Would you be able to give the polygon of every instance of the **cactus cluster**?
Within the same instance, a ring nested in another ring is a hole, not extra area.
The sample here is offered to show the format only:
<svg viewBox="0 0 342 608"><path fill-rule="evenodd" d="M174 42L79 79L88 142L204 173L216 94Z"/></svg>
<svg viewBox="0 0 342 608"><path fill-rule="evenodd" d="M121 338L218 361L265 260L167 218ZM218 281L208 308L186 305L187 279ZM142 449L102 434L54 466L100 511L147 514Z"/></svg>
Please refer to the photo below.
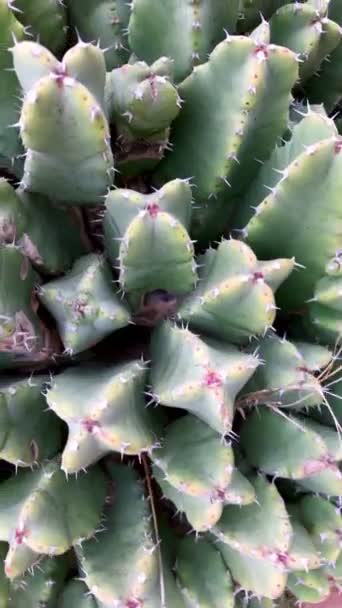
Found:
<svg viewBox="0 0 342 608"><path fill-rule="evenodd" d="M342 124L342 0L0 0L0 419L0 608L287 608L317 604L342 587Z"/></svg>

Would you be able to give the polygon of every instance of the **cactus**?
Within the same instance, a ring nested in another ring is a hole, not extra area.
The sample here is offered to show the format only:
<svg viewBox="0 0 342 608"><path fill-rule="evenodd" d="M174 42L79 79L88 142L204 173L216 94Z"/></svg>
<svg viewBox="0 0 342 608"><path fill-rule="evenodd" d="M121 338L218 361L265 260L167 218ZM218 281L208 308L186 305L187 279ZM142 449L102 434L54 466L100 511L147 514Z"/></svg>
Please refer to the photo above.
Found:
<svg viewBox="0 0 342 608"><path fill-rule="evenodd" d="M98 539L85 542L77 550L81 566L84 572L84 579L93 596L106 606L113 605L133 606L138 602L155 608L159 605L157 600L160 564L154 547L153 530L151 525L149 505L145 499L142 484L134 472L128 468L117 465L111 465L110 473L117 489L117 496L115 502L109 506L106 522L107 530L106 534L100 535ZM118 549L113 557L112 551L113 541Z"/></svg>
<svg viewBox="0 0 342 608"><path fill-rule="evenodd" d="M106 210L104 220L104 231L106 251L113 264L118 265L120 286L123 292L128 292L132 305L136 308L145 294L160 288L178 295L186 294L192 290L197 281L197 266L194 259L194 247L187 231L190 225L191 211L191 189L186 181L174 180L155 193L146 195L124 189L118 189L110 193L106 200ZM169 273L163 273L166 265Z"/></svg>
<svg viewBox="0 0 342 608"><path fill-rule="evenodd" d="M88 591L88 587L81 581L77 580L71 580L66 586L59 598L58 608L104 608L103 604L99 603L93 596L89 595Z"/></svg>
<svg viewBox="0 0 342 608"><path fill-rule="evenodd" d="M251 249L238 240L223 240L216 249L208 249L204 255L198 259L202 267L199 273L200 282L198 287L180 306L178 313L181 320L188 323L196 329L201 330L218 338L223 336L226 340L236 343L246 342L253 335L261 335L272 327L276 314L276 307L274 297L274 293L285 279L289 276L294 267L294 260L288 259L279 259L266 262L259 262ZM230 310L229 318L225 313L228 306Z"/></svg>
<svg viewBox="0 0 342 608"><path fill-rule="evenodd" d="M330 363L332 355L328 350L314 344L302 343L297 344L270 333L257 343L258 354L263 362L244 389L240 404L246 406L273 402L278 407L290 407L294 409L301 409L321 405L323 398L323 389L315 375L320 369ZM257 344L253 343L251 351L255 350Z"/></svg>
<svg viewBox="0 0 342 608"><path fill-rule="evenodd" d="M194 235L204 242L216 238L227 222L237 197L246 183L246 179L251 180L257 173L259 165L255 159L264 160L269 154L274 144L285 128L291 89L298 75L296 56L286 48L261 44L249 37L228 37L213 50L207 63L197 67L179 87L179 93L184 102L184 109L174 123L170 143L178 151L176 155L170 152L157 170L157 181L178 177L194 179L194 196L199 208L195 215ZM270 114L264 112L265 103L270 96L275 100Z"/></svg>
<svg viewBox="0 0 342 608"><path fill-rule="evenodd" d="M297 2L283 6L273 15L270 21L271 39L273 43L285 46L297 53L301 61L299 72L301 83L303 83L318 70L324 60L338 45L341 40L341 33L339 25L327 17L327 8L328 2L316 2L301 4Z"/></svg>
<svg viewBox="0 0 342 608"><path fill-rule="evenodd" d="M67 41L67 13L65 4L60 0L53 0L46 3L39 0L12 0L11 7L19 21L25 26L34 37L38 37L42 45L46 46L54 53L59 53L65 48Z"/></svg>
<svg viewBox="0 0 342 608"><path fill-rule="evenodd" d="M78 353L89 348L114 331L126 326L130 319L130 314L113 292L111 285L111 276L109 267L104 259L93 254L78 259L70 272L66 276L47 283L39 289L39 299L56 319L60 335L66 351L73 353Z"/></svg>
<svg viewBox="0 0 342 608"><path fill-rule="evenodd" d="M0 245L11 244L16 244L22 252L40 272L50 274L60 273L69 269L73 261L86 252L89 246L84 230L82 219L77 208L65 211L53 205L43 196L26 192L19 189L15 191L8 181L0 178Z"/></svg>
<svg viewBox="0 0 342 608"><path fill-rule="evenodd" d="M235 397L253 373L258 365L258 359L254 356L241 353L233 346L225 346L213 341L205 341L199 338L187 329L166 324L159 327L154 333L151 346L152 364L150 378L152 389L151 395L152 400L165 406L182 408L194 414L222 436L229 434L232 424Z"/></svg>
<svg viewBox="0 0 342 608"><path fill-rule="evenodd" d="M340 70L342 12L340 0L21 0L0 0L0 370L0 608L292 608L328 599L331 587L342 589L342 305L341 264L342 260Z"/></svg>
<svg viewBox="0 0 342 608"><path fill-rule="evenodd" d="M239 31L250 31L257 27L261 19L269 19L275 11L279 9L282 5L288 4L288 0L241 0L240 5L240 19L238 25Z"/></svg>
<svg viewBox="0 0 342 608"><path fill-rule="evenodd" d="M149 66L143 62L125 65L112 71L107 75L106 90L106 104L110 122L116 124L119 134L117 142L117 165L120 171L132 176L147 170L152 170L160 161L167 146L171 124L178 114L181 106L181 100L175 87L172 83L173 64L168 58L160 58L155 64Z"/></svg>
<svg viewBox="0 0 342 608"><path fill-rule="evenodd" d="M99 203L113 180L113 160L109 142L109 129L105 115L95 96L80 80L85 80L88 85L89 74L81 69L70 50L65 54L62 64L58 62L51 53L39 45L24 43L24 47L17 43L13 50L15 68L25 95L19 122L21 137L26 149L25 170L21 184L25 189L43 194L61 203L70 204L80 203L90 204ZM99 75L90 74L91 89L98 84ZM105 67L102 63L103 89L105 85Z"/></svg>
<svg viewBox="0 0 342 608"><path fill-rule="evenodd" d="M8 598L8 607L14 606L17 608L36 608L41 605L46 606L46 608L53 608L64 585L64 581L67 573L70 560L63 556L56 558L44 558L39 565L34 576L27 574L23 577L13 581L9 589Z"/></svg>
<svg viewBox="0 0 342 608"><path fill-rule="evenodd" d="M46 411L46 404L43 394L46 388L47 378L43 376L36 376L32 378L7 378L3 377L0 386L1 418L2 422L1 429L2 434L0 455L2 459L13 464L17 467L28 467L47 458L55 456L59 450L62 438L60 426L52 412Z"/></svg>
<svg viewBox="0 0 342 608"><path fill-rule="evenodd" d="M289 416L285 419L273 411L265 409L258 415L256 411L251 415L243 426L241 434L241 444L246 454L248 462L258 466L263 472L276 477L288 478L303 481L305 487L309 487L313 483L312 490L324 493L324 486L319 484L320 475L327 473L336 478L335 485L337 490L327 493L339 496L342 492L342 477L337 464L342 458L342 454L338 435L335 431L301 417ZM258 444L253 443L257 437Z"/></svg>
<svg viewBox="0 0 342 608"><path fill-rule="evenodd" d="M173 60L176 80L180 81L190 74L194 66L204 62L217 43L223 39L225 29L229 32L234 31L238 15L238 0L232 0L228 3L223 3L217 0L211 2L207 0L193 1L185 3L181 0L177 0L166 7L155 0L133 0L131 7L131 15L128 27L128 38L131 49L139 59L151 63L163 56L169 57ZM154 19L150 19L150 13L154 13Z"/></svg>
<svg viewBox="0 0 342 608"><path fill-rule="evenodd" d="M24 39L26 35L25 29L17 19L15 13L12 12L10 4L7 0L1 0L0 5L0 46L1 50L0 61L0 167L8 169L13 171L17 177L21 177L22 173L22 160L18 158L24 152L20 141L17 135L18 129L18 123L20 111L17 102L17 98L20 94L20 87L16 76L12 69L12 62L10 49L13 42L13 36L19 41Z"/></svg>
<svg viewBox="0 0 342 608"><path fill-rule="evenodd" d="M106 493L106 480L99 469L94 469L86 475L82 475L77 481L75 477L68 481L60 469L58 459L43 464L41 468L31 472L24 471L3 483L0 492L0 538L10 544L4 562L6 576L12 579L23 574L27 568L37 563L43 555L57 556L66 553L72 545L92 536L96 529ZM82 520L78 515L82 507ZM54 521L54 527L50 527L52 517Z"/></svg>
<svg viewBox="0 0 342 608"><path fill-rule="evenodd" d="M339 74L340 70L342 53L342 43L340 42L337 46L321 65L320 68L306 84L305 89L306 94L312 103L318 102L323 103L327 111L331 113L342 97L342 93ZM342 26L342 19L341 6L338 0L330 0L328 7L328 17L340 26Z"/></svg>
<svg viewBox="0 0 342 608"><path fill-rule="evenodd" d="M329 127L330 136L322 137L320 129L317 143L307 144L302 138L301 121L293 132L293 145L291 140L279 151L277 160L277 151L263 168L263 181L272 169L277 169L273 172L276 177L271 181L269 194L261 198L260 187L255 201L256 205L255 213L245 226L244 231L248 243L259 255L267 259L277 256L286 256L290 250L298 263L306 268L292 274L280 294L281 305L294 309L300 307L312 297L315 284L325 273L327 267L339 248L338 228L340 221L340 212L338 204L338 183L336 177L339 173L341 142L331 131L334 127ZM276 240L267 238L279 221L282 226L282 232ZM306 205L306 217L300 223L296 223L296 215L302 208ZM325 221L332 230L323 231L322 226ZM313 238L316 245L313 249L310 245ZM320 192L320 188L324 194L324 206ZM291 248L287 246L291 234ZM313 210L309 214L307 204ZM301 152L296 152L301 144ZM251 202L251 196L247 200Z"/></svg>
<svg viewBox="0 0 342 608"><path fill-rule="evenodd" d="M231 448L221 443L219 436L204 423L190 415L173 422L166 430L162 447L156 450L153 459L155 463L163 472L168 482L182 492L194 497L208 496L213 501L220 500L232 478L234 458ZM208 461L208 454L212 457Z"/></svg>
<svg viewBox="0 0 342 608"><path fill-rule="evenodd" d="M288 579L287 587L300 602L307 601L314 603L320 602L328 598L330 591L329 584L323 572L319 569L317 570L310 570L309 572L301 571L291 573Z"/></svg>
<svg viewBox="0 0 342 608"><path fill-rule="evenodd" d="M183 594L189 603L204 608L208 606L215 608L219 608L224 605L228 608L234 608L234 597L232 592L233 588L231 578L222 558L217 550L213 545L206 541L200 541L196 543L192 538L184 539L180 542L177 554L177 568L176 572Z"/></svg>
<svg viewBox="0 0 342 608"><path fill-rule="evenodd" d="M100 46L106 50L106 66L109 71L125 63L129 56L128 42L126 36L126 30L128 25L130 12L128 3L124 0L72 0L69 4L69 8L71 15L74 28L86 42L94 41L99 42Z"/></svg>
<svg viewBox="0 0 342 608"><path fill-rule="evenodd" d="M0 248L0 283L2 295L0 310L0 364L1 368L42 364L46 363L56 350L53 336L43 324L37 314L38 303L35 292L40 280L38 276L31 266L28 258L24 256L13 246L9 245Z"/></svg>
<svg viewBox="0 0 342 608"><path fill-rule="evenodd" d="M47 401L50 408L69 425L69 434L62 458L62 469L69 473L73 473L85 468L97 461L104 455L112 451L130 454L139 454L144 451L152 451L160 432L158 421L154 420L145 406L143 396L146 366L143 362L135 361L129 363L102 369L95 366L67 370L55 378L47 394Z"/></svg>

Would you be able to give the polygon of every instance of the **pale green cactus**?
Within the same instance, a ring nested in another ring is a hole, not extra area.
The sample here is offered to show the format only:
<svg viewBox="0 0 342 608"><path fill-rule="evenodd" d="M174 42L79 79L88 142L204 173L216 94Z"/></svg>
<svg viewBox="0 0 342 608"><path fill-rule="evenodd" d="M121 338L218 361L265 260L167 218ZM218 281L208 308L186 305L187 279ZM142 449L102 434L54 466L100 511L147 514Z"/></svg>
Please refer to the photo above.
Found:
<svg viewBox="0 0 342 608"><path fill-rule="evenodd" d="M338 0L0 0L0 369L0 608L291 608L328 599L331 586L342 589L342 335L341 88L342 8Z"/></svg>

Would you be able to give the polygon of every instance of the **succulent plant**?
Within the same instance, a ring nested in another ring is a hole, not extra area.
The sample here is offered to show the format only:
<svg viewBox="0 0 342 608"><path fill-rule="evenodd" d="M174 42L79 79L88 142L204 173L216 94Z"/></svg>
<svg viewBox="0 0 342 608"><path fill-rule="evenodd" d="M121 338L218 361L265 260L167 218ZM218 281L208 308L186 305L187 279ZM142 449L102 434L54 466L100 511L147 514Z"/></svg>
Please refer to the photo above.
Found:
<svg viewBox="0 0 342 608"><path fill-rule="evenodd" d="M342 11L339 0L0 0L0 369L0 608L290 608L325 601L333 587L342 592L342 169L341 109Z"/></svg>

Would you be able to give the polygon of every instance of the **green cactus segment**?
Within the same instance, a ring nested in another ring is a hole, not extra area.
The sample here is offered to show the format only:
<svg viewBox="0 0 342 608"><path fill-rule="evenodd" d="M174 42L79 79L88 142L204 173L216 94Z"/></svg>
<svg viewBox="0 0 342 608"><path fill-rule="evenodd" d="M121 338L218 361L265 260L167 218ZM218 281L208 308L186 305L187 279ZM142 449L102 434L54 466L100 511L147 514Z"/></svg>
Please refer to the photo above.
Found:
<svg viewBox="0 0 342 608"><path fill-rule="evenodd" d="M12 49L14 67L23 90L27 95L41 78L48 76L52 73L58 74L59 73L73 78L85 86L91 94L95 97L103 109L104 107L104 94L106 82L106 66L103 52L98 46L80 41L66 52L61 64L49 50L40 44L30 41L24 41L16 44Z"/></svg>
<svg viewBox="0 0 342 608"><path fill-rule="evenodd" d="M342 474L339 466L331 462L330 466L320 473L319 473L298 481L297 483L300 489L303 489L318 494L318 493L324 495L331 497L340 497L342 494Z"/></svg>
<svg viewBox="0 0 342 608"><path fill-rule="evenodd" d="M339 341L342 334L342 310L340 293L342 286L342 277L335 274L329 270L330 265L341 264L341 250L339 249L334 257L328 265L327 270L327 275L322 278L316 283L313 296L308 303L308 314L303 321L304 327L309 334L324 341L332 345Z"/></svg>
<svg viewBox="0 0 342 608"><path fill-rule="evenodd" d="M331 429L301 417L289 416L285 418L267 408L262 408L259 412L254 411L244 424L241 433L241 443L247 457L248 462L268 474L291 479L304 479L330 469L337 461L341 460L341 448L338 434Z"/></svg>
<svg viewBox="0 0 342 608"><path fill-rule="evenodd" d="M106 494L106 480L99 468L93 468L85 475L67 480L57 461L51 461L36 471L21 471L18 475L3 482L0 489L0 538L10 544L5 563L5 575L12 579L23 574L26 569L39 561L41 555L57 556L64 553L74 544L93 535L99 521Z"/></svg>
<svg viewBox="0 0 342 608"><path fill-rule="evenodd" d="M318 568L321 566L321 560L316 548L310 535L305 528L300 522L298 518L295 509L291 510L291 506L287 505L287 509L290 516L291 525L293 530L292 540L288 556L286 560L286 566L291 571L306 570L310 570Z"/></svg>
<svg viewBox="0 0 342 608"><path fill-rule="evenodd" d="M280 291L281 303L288 307L302 306L304 301L312 297L315 284L325 273L327 265L336 254L340 244L340 228L342 220L338 194L342 171L342 147L340 139L330 138L309 147L289 165L280 181L273 187L271 192L257 208L257 212L247 225L248 242L258 255L268 259L280 255L286 256L291 250L297 262L306 267L299 272L293 273L286 283L286 290ZM274 240L275 228L281 224L282 230ZM300 214L301 222L296 221ZM311 247L314 241L316 247Z"/></svg>
<svg viewBox="0 0 342 608"><path fill-rule="evenodd" d="M20 95L20 87L16 75L11 69L13 65L13 60L9 49L13 46L13 35L17 41L25 39L25 33L24 28L17 19L15 14L11 9L7 0L0 0L0 44L1 48L0 61L0 166L14 172L16 176L22 176L22 163L16 158L24 152L20 142L18 126L19 112L17 101L17 96Z"/></svg>
<svg viewBox="0 0 342 608"><path fill-rule="evenodd" d="M300 4L296 2L282 7L273 15L270 22L271 34L271 40L273 43L287 47L297 54L301 61L299 71L301 81L304 82L318 70L322 62L337 46L341 40L341 31L339 25L332 21L326 17L326 8L323 4L322 10L317 10L317 7L306 4Z"/></svg>
<svg viewBox="0 0 342 608"><path fill-rule="evenodd" d="M0 248L0 290L2 295L0 306L0 367L13 367L44 362L50 357L53 347L51 336L40 321L36 313L38 306L35 294L35 290L39 283L39 277L32 268L28 259L21 254L15 247L8 246Z"/></svg>
<svg viewBox="0 0 342 608"><path fill-rule="evenodd" d="M333 353L327 347L317 344L308 343L310 342L294 341L295 346L304 360L307 368L308 369L313 372L318 372L329 365L333 359Z"/></svg>
<svg viewBox="0 0 342 608"><path fill-rule="evenodd" d="M40 0L13 0L12 5L13 9L18 20L22 22L29 30L31 34L38 37L41 43L55 53L61 52L65 47L67 40L67 12L64 3L59 0L49 0L49 2L43 2Z"/></svg>
<svg viewBox="0 0 342 608"><path fill-rule="evenodd" d="M156 0L134 0L128 29L129 33L129 44L138 58L150 63L155 61L162 56L170 57L174 62L175 80L180 81L190 74L194 66L206 61L208 55L218 42L224 39L224 30L231 32L235 31L239 7L239 0L231 0L227 3L223 3L218 0L212 1L204 0L185 2L177 0L165 6Z"/></svg>
<svg viewBox="0 0 342 608"><path fill-rule="evenodd" d="M223 511L223 505L222 501L213 501L208 497L205 496L195 497L178 490L167 481L162 470L153 464L153 474L155 479L162 490L163 498L169 500L175 505L177 513L185 514L187 520L194 530L198 532L205 532L211 529L219 521Z"/></svg>
<svg viewBox="0 0 342 608"><path fill-rule="evenodd" d="M93 44L80 41L67 51L63 58L63 64L68 74L76 80L84 85L97 100L101 107L105 109L104 100L104 94L106 83L106 66L104 53L99 47Z"/></svg>
<svg viewBox="0 0 342 608"><path fill-rule="evenodd" d="M51 72L56 71L61 67L59 62L53 54L46 48L40 44L35 42L25 40L14 45L11 50L13 57L13 65L23 91L27 95L32 87L42 78L49 75Z"/></svg>
<svg viewBox="0 0 342 608"><path fill-rule="evenodd" d="M62 469L69 473L76 472L92 464L111 451L129 454L138 454L144 451L151 451L159 434L160 430L157 424L158 418L146 408L143 396L146 367L142 362L135 361L128 363L101 369L94 365L70 369L55 377L46 399L51 409L68 424L69 434L62 458Z"/></svg>
<svg viewBox="0 0 342 608"><path fill-rule="evenodd" d="M295 344L270 333L258 343L258 354L265 365L258 368L245 389L246 395L244 399L247 405L251 403L254 405L273 402L278 407L290 407L294 409L317 406L323 402L323 391L319 381L314 374L318 371L315 364L313 368L305 359L306 352L310 350L313 359L317 349L317 356L321 356L321 347L311 344L307 344L307 350L302 352ZM332 355L328 353L329 357L328 362ZM252 349L255 350L255 343Z"/></svg>
<svg viewBox="0 0 342 608"><path fill-rule="evenodd" d="M274 599L280 598L285 590L287 578L287 570L280 564L275 564L271 561L256 557L252 557L234 550L231 546L223 543L218 543L217 545L226 564L235 582L243 589L259 596L264 596L265 598Z"/></svg>
<svg viewBox="0 0 342 608"><path fill-rule="evenodd" d="M40 288L39 299L57 321L58 330L66 350L74 354L81 352L91 347L108 335L128 324L130 320L130 313L117 296L112 287L112 278L109 266L103 257L95 254L90 254L77 260L70 272L63 277L52 281Z"/></svg>
<svg viewBox="0 0 342 608"><path fill-rule="evenodd" d="M341 439L338 432L313 420L309 418L301 418L302 421L307 429L318 434L322 439L327 447L329 452L329 456L331 461L335 461L337 462L342 461L342 444Z"/></svg>
<svg viewBox="0 0 342 608"><path fill-rule="evenodd" d="M14 189L5 178L0 178L0 242L1 246L8 244L14 244L18 237L22 236L26 225L26 217L19 198Z"/></svg>
<svg viewBox="0 0 342 608"><path fill-rule="evenodd" d="M252 596L245 595L242 591L241 594L236 595L236 602L235 607L238 608L278 608L279 605L274 603L271 599L261 597L257 598ZM283 604L280 608L286 608Z"/></svg>
<svg viewBox="0 0 342 608"><path fill-rule="evenodd" d="M325 139L338 135L334 121L329 119L326 115L302 106L294 106L291 119L293 123L290 135L290 140L284 145L276 146L269 159L262 165L261 169L238 206L234 218L235 226L242 229L254 215L260 212L262 201L268 197L270 191L277 187L286 176L289 169L297 160L303 152L305 147L311 146Z"/></svg>
<svg viewBox="0 0 342 608"><path fill-rule="evenodd" d="M109 144L109 129L105 116L96 99L83 85L65 73L59 71L42 78L31 89L24 99L20 121L21 136L27 151L24 176L22 182L24 189L44 194L57 202L69 204L86 204L93 205L100 202L113 182L113 159Z"/></svg>
<svg viewBox="0 0 342 608"><path fill-rule="evenodd" d="M52 412L46 411L46 401L42 393L46 385L46 377L38 377L20 379L2 378L0 385L0 415L1 419L0 448L0 458L19 467L28 467L37 462L56 455L61 442L61 428Z"/></svg>
<svg viewBox="0 0 342 608"><path fill-rule="evenodd" d="M138 606L140 601L142 606L157 608L158 604L149 603L150 598L154 595L159 582L158 552L153 550L154 544L149 503L145 498L143 484L134 471L128 467L117 465L112 465L110 470L115 493L115 500L108 508L106 522L106 534L101 534L95 539L85 542L77 551L81 567L84 572L84 579L91 593L106 606Z"/></svg>
<svg viewBox="0 0 342 608"><path fill-rule="evenodd" d="M12 581L9 591L8 603L5 607L12 608L36 608L39 606L44 606L44 608L55 608L58 595L62 589L68 566L68 561L63 557L58 558L43 558L33 576L29 573L22 578Z"/></svg>
<svg viewBox="0 0 342 608"><path fill-rule="evenodd" d="M59 598L58 603L58 608L105 608L103 604L99 604L93 596L89 594L89 591L85 584L81 581L73 579L65 587Z"/></svg>
<svg viewBox="0 0 342 608"><path fill-rule="evenodd" d="M224 562L220 554L214 546L209 542L205 540L201 540L197 541L192 538L188 538L182 540L179 544L177 553L176 570L176 574L183 594L189 606L196 606L199 608L234 608L235 604L233 592L233 586L230 575Z"/></svg>
<svg viewBox="0 0 342 608"><path fill-rule="evenodd" d="M40 272L48 274L55 274L67 271L72 265L74 261L87 252L89 245L84 229L83 220L81 214L77 208L63 209L54 205L44 196L28 192L18 189L16 192L20 201L20 212L27 217L23 233L17 233L21 238L17 240L17 244L23 253L29 258L31 262Z"/></svg>
<svg viewBox="0 0 342 608"><path fill-rule="evenodd" d="M116 144L116 155L117 165L122 173L132 175L152 170L161 159L168 144L170 125L179 113L181 105L181 100L175 87L170 81L172 65L168 58L162 58L150 67L143 62L125 65L112 71L107 75L106 96L106 104L110 122L115 124L118 131L118 136Z"/></svg>
<svg viewBox="0 0 342 608"><path fill-rule="evenodd" d="M182 408L197 416L217 432L223 435L230 432L233 418L235 397L253 373L258 364L258 359L240 352L234 347L210 341L203 341L188 330L165 323L154 332L151 345L152 365L150 377L153 397L157 402L165 406Z"/></svg>
<svg viewBox="0 0 342 608"><path fill-rule="evenodd" d="M230 504L245 505L250 504L254 502L256 497L255 490L253 486L243 474L236 468L233 471L231 481L229 485L226 489L224 496L224 504Z"/></svg>
<svg viewBox="0 0 342 608"><path fill-rule="evenodd" d="M251 32L250 37L256 42L261 45L263 44L265 45L269 45L271 41L270 39L271 33L269 24L264 18L259 25Z"/></svg>
<svg viewBox="0 0 342 608"><path fill-rule="evenodd" d="M325 395L326 399L325 408L324 406L318 409L313 410L314 418L323 424L336 428L337 423L338 424L342 425L342 377L337 364L332 366L328 373L328 377L326 378L327 386L326 394ZM331 381L333 384L329 386Z"/></svg>
<svg viewBox="0 0 342 608"><path fill-rule="evenodd" d="M14 189L6 180L0 178L0 245L15 244L29 258L32 264L42 272L52 274L65 271L69 269L73 261L85 252L88 246L80 214L76 209L68 210L61 209L51 204L45 197Z"/></svg>
<svg viewBox="0 0 342 608"><path fill-rule="evenodd" d="M163 289L177 295L186 294L192 290L197 280L197 273L193 245L187 231L190 223L191 209L191 189L188 183L181 180L174 180L153 194L146 195L130 190L116 189L107 196L104 222L105 248L112 263L119 266L119 280L122 290L129 293L135 306L139 305L143 294L159 289Z"/></svg>
<svg viewBox="0 0 342 608"><path fill-rule="evenodd" d="M72 0L68 6L73 24L81 37L87 42L97 41L105 51L106 66L108 71L127 62L129 55L128 43L125 34L128 25L130 14L129 3L124 0Z"/></svg>
<svg viewBox="0 0 342 608"><path fill-rule="evenodd" d="M281 562L283 554L287 555L290 547L292 530L287 512L283 501L275 486L261 477L255 477L253 483L256 493L256 503L242 507L231 505L225 507L221 519L212 531L218 539L244 555L274 561L275 565Z"/></svg>
<svg viewBox="0 0 342 608"><path fill-rule="evenodd" d="M177 155L170 152L160 164L157 179L165 181L177 177L194 178L194 196L199 208L195 215L194 236L206 242L220 234L231 213L236 199L258 172L260 165L255 159L264 160L270 153L277 139L286 129L291 89L297 77L297 62L294 54L287 49L273 45L259 45L250 37L230 37L217 46L210 56L208 63L198 67L179 87L179 95L185 102L178 118L173 122L170 144L177 150ZM268 113L264 111L271 97L273 101Z"/></svg>
<svg viewBox="0 0 342 608"><path fill-rule="evenodd" d="M328 3L328 12L329 18L336 22L337 23L342 26L342 14L341 5L339 1L340 0L330 0Z"/></svg>
<svg viewBox="0 0 342 608"><path fill-rule="evenodd" d="M282 5L288 4L289 0L240 0L240 19L238 24L239 30L243 32L251 30L257 26L262 18L269 19L275 11L279 9Z"/></svg>
<svg viewBox="0 0 342 608"><path fill-rule="evenodd" d="M287 588L295 597L300 602L309 602L314 604L322 602L330 596L330 585L325 573L321 568L316 570L294 572L289 575L287 583Z"/></svg>
<svg viewBox="0 0 342 608"><path fill-rule="evenodd" d="M336 562L331 565L327 564L324 568L324 570L326 574L329 578L329 580L338 585L340 585L342 581L342 551L341 551L338 558L337 558Z"/></svg>
<svg viewBox="0 0 342 608"><path fill-rule="evenodd" d="M200 281L196 291L186 299L180 307L178 313L182 321L189 322L190 326L217 337L238 343L246 342L253 335L261 335L273 324L276 313L276 309L273 292L278 287L280 282L289 276L294 266L294 260L286 259L279 259L267 264L258 261L252 250L239 240L225 240L220 243L217 250L209 249L199 260L199 265L203 267L199 272Z"/></svg>
<svg viewBox="0 0 342 608"><path fill-rule="evenodd" d="M342 98L342 44L341 41L331 54L327 60L322 63L319 72L314 74L312 78L308 80L305 86L305 91L307 96L311 103L323 103L327 112L331 113Z"/></svg>
<svg viewBox="0 0 342 608"><path fill-rule="evenodd" d="M165 74L157 74L161 61L160 59L156 70L153 64L151 68L143 62L123 66L114 70L109 74L107 82L107 104L109 108L111 121L118 125L122 134L127 136L146 137L166 130L179 113L180 105L180 100L176 89ZM165 57L165 63L169 65L168 61Z"/></svg>
<svg viewBox="0 0 342 608"><path fill-rule="evenodd" d="M162 447L153 453L153 460L164 473L166 480L179 491L194 497L210 497L213 501L223 499L225 490L230 483L233 471L233 453L231 448L223 443L218 435L204 423L190 415L187 415L174 422L167 428Z"/></svg>
<svg viewBox="0 0 342 608"><path fill-rule="evenodd" d="M0 543L0 558L1 562L0 573L0 608L8 608L8 597L10 585L10 581L7 578L4 571L4 563L6 556L8 548L6 543Z"/></svg>
<svg viewBox="0 0 342 608"><path fill-rule="evenodd" d="M299 517L302 523L308 531L313 541L323 560L332 563L336 561L339 556L341 548L340 543L342 524L342 520L340 510L323 498L315 496L306 496L299 502Z"/></svg>

